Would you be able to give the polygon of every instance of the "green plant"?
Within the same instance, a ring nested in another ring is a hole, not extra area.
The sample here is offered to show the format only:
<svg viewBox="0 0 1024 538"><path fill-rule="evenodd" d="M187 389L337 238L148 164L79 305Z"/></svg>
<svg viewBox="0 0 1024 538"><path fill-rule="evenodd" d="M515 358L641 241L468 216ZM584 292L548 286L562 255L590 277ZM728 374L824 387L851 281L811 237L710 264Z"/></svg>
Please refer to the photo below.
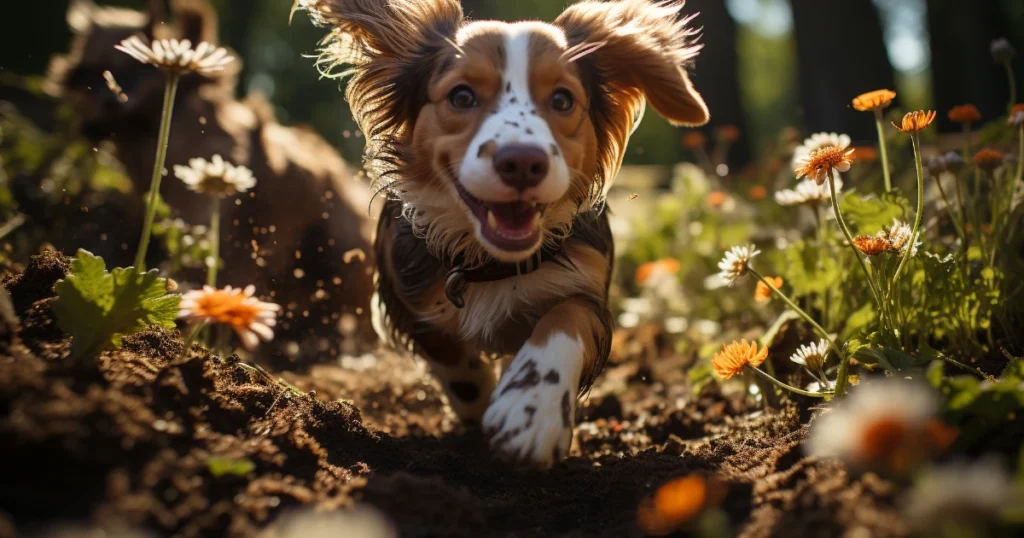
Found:
<svg viewBox="0 0 1024 538"><path fill-rule="evenodd" d="M73 361L90 360L102 351L120 347L123 337L152 325L173 329L179 310L180 296L169 294L167 280L159 277L155 271L140 273L133 268L116 268L108 272L103 259L80 249L71 264L71 273L56 285L57 299L53 307L60 328L73 336L69 359Z"/></svg>

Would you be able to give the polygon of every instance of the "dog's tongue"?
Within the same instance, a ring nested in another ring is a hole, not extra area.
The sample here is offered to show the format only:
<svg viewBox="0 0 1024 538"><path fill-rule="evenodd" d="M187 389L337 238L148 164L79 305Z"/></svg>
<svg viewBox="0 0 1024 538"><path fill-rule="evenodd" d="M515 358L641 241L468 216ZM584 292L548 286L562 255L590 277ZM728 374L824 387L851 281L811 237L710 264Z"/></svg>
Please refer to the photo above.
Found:
<svg viewBox="0 0 1024 538"><path fill-rule="evenodd" d="M538 223L539 212L535 205L524 202L513 202L509 203L489 204L488 209L493 218L489 223L493 229L507 235L513 236L527 234L533 232Z"/></svg>

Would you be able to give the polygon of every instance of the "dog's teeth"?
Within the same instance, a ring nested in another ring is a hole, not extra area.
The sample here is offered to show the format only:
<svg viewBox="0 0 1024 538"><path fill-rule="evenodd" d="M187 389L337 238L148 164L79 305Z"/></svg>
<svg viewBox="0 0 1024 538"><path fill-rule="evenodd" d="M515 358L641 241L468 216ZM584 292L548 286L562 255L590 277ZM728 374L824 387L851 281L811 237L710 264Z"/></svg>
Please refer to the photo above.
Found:
<svg viewBox="0 0 1024 538"><path fill-rule="evenodd" d="M538 228L540 225L541 220L541 216L540 212L535 212L532 218L531 227L532 228Z"/></svg>
<svg viewBox="0 0 1024 538"><path fill-rule="evenodd" d="M487 222L490 229L497 232L498 226L496 217L492 211L488 210L487 215Z"/></svg>

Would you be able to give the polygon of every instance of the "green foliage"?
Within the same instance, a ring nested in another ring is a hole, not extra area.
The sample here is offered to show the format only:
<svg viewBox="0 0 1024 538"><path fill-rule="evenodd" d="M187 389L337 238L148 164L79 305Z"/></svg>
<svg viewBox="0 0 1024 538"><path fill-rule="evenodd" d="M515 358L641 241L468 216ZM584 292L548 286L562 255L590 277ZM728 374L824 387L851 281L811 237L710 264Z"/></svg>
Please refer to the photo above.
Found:
<svg viewBox="0 0 1024 538"><path fill-rule="evenodd" d="M853 191L849 191L842 198L840 202L840 210L855 234L868 235L889 227L893 224L895 218L906 222L912 219L911 203L905 198L893 193L885 193L880 196L862 196Z"/></svg>
<svg viewBox="0 0 1024 538"><path fill-rule="evenodd" d="M821 294L840 285L843 274L843 258L809 241L800 240L790 245L783 253L785 257L785 270L784 274L793 291L792 297L797 298Z"/></svg>
<svg viewBox="0 0 1024 538"><path fill-rule="evenodd" d="M212 456L206 460L207 468L211 475L216 478L228 476L239 477L243 477L254 471L256 467L255 463L251 460L247 458L231 458L220 456Z"/></svg>
<svg viewBox="0 0 1024 538"><path fill-rule="evenodd" d="M180 296L168 294L166 279L160 278L155 270L141 275L132 268L116 268L108 273L103 259L80 249L71 264L72 273L56 285L58 298L53 307L60 328L72 335L71 361L88 359L105 350L119 347L123 337L153 325L168 328L174 328L180 301Z"/></svg>
<svg viewBox="0 0 1024 538"><path fill-rule="evenodd" d="M997 379L981 379L973 376L963 375L952 377L944 376L944 364L939 361L933 362L928 369L926 376L929 382L946 397L945 419L960 429L960 435L957 441L958 448L968 450L989 435L995 433L1006 424L1007 420L1024 412L1024 360L1016 358L1010 360Z"/></svg>

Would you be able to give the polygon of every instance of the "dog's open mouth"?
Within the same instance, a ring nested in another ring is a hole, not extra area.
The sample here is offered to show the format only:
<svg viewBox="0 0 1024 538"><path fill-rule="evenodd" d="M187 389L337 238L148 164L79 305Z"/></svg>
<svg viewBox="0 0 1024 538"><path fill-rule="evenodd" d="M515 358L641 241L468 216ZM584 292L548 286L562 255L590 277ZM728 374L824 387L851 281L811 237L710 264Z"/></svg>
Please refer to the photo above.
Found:
<svg viewBox="0 0 1024 538"><path fill-rule="evenodd" d="M537 204L524 201L506 202L485 202L475 197L467 191L457 178L454 183L462 199L480 222L482 235L494 246L509 252L518 252L535 248L539 241L542 231L541 223L546 204Z"/></svg>

